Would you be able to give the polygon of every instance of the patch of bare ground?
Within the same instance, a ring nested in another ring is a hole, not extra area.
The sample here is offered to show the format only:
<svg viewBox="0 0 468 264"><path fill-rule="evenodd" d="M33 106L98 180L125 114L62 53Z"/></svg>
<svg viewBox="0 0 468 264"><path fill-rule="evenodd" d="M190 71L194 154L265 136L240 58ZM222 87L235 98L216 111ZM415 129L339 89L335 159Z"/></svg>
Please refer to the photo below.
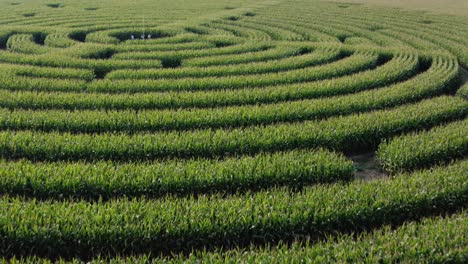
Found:
<svg viewBox="0 0 468 264"><path fill-rule="evenodd" d="M382 171L378 165L374 151L368 153L350 156L348 158L352 160L356 168L355 179L363 180L368 181L376 179L384 179L390 177L386 173Z"/></svg>
<svg viewBox="0 0 468 264"><path fill-rule="evenodd" d="M468 70L464 68L460 65L459 69L460 73L460 78L462 86L463 85L468 82Z"/></svg>

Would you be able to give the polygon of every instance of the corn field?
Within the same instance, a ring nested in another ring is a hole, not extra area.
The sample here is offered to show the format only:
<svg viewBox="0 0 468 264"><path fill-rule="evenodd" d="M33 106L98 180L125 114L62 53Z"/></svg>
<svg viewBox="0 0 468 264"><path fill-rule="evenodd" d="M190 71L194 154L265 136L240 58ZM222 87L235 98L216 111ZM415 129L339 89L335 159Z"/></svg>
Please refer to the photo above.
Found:
<svg viewBox="0 0 468 264"><path fill-rule="evenodd" d="M0 253L3 263L390 263L468 263L468 72L468 16L443 15L431 12L345 2L266 0L108 0L96 1L0 0ZM356 158L361 155L370 155L371 170Z"/></svg>

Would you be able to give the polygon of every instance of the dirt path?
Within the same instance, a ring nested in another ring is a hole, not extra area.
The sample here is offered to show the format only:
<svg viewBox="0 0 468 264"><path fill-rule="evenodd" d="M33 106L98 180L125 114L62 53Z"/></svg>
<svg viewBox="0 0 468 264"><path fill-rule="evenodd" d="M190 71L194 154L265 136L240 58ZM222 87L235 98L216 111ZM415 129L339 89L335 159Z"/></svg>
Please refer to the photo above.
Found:
<svg viewBox="0 0 468 264"><path fill-rule="evenodd" d="M466 84L468 81L468 70L464 68L460 65L459 70L460 68L460 77L462 85Z"/></svg>
<svg viewBox="0 0 468 264"><path fill-rule="evenodd" d="M360 179L368 181L369 180L380 179L388 177L388 175L381 171L376 161L375 153L373 152L357 155L347 157L352 160L356 166L357 170L355 174L355 179Z"/></svg>

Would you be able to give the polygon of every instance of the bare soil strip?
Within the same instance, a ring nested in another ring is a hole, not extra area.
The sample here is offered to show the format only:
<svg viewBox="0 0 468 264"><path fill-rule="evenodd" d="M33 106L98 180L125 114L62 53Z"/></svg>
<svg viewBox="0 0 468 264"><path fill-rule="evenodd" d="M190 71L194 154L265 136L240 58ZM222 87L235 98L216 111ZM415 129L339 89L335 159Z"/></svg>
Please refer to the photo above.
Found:
<svg viewBox="0 0 468 264"><path fill-rule="evenodd" d="M356 166L355 179L358 179L367 181L376 179L380 179L387 178L389 175L382 171L378 165L375 154L374 152L370 152L364 154L349 156L348 158L352 160Z"/></svg>
<svg viewBox="0 0 468 264"><path fill-rule="evenodd" d="M468 82L468 70L464 68L460 64L460 74L461 84L463 85Z"/></svg>

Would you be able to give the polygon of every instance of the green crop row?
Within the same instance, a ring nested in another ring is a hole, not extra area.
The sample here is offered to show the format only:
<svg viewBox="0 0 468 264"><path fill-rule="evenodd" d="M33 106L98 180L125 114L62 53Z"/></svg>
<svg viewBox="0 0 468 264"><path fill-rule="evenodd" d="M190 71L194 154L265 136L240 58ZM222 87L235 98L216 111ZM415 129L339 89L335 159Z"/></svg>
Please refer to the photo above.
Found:
<svg viewBox="0 0 468 264"><path fill-rule="evenodd" d="M175 80L171 79L145 80L101 80L91 83L87 86L87 90L91 92L117 93L122 92L131 92L129 93L156 91L186 91L209 90L234 89L239 89L245 87L259 87L271 85L290 84L299 82L319 80L346 75L363 70L376 67L379 56L374 54L356 54L338 61L323 65L309 68L293 70L279 73L271 73L242 76L211 77L197 78L184 78Z"/></svg>
<svg viewBox="0 0 468 264"><path fill-rule="evenodd" d="M351 93L386 85L409 77L414 74L419 64L416 56L396 55L392 60L374 69L361 72L352 75L314 82L265 87L258 89L247 88L243 89L216 91L182 92L147 93L125 94L95 94L81 93L79 97L74 94L51 92L31 92L27 91L15 92L0 90L0 106L10 108L45 109L52 108L75 109L132 109L136 110L143 109L183 108L196 107L215 107L235 105L249 105L263 103L271 103Z"/></svg>
<svg viewBox="0 0 468 264"><path fill-rule="evenodd" d="M14 76L10 76L12 75L41 78L48 78L71 79L80 79L84 80L89 81L93 80L95 76L93 71L88 69L62 68L41 67L24 65L12 64L0 64L0 71L2 71L2 75L9 71L10 78L17 78Z"/></svg>
<svg viewBox="0 0 468 264"><path fill-rule="evenodd" d="M247 28L267 33L274 40L282 40L299 41L303 41L308 39L301 32L296 32L292 30L272 25L267 25L269 24L263 23L251 22L247 20L241 20L239 21L235 21L231 22L223 21L223 23L234 24L239 26L243 28Z"/></svg>
<svg viewBox="0 0 468 264"><path fill-rule="evenodd" d="M191 24L192 25L184 26L184 30L190 33L195 35L197 39L205 39L206 37L213 36L218 36L221 38L230 38L235 37L241 39L245 41L245 39L241 38L238 37L240 36L235 36L231 33L223 30L211 27L209 27L204 24L195 25Z"/></svg>
<svg viewBox="0 0 468 264"><path fill-rule="evenodd" d="M22 54L7 52L0 50L0 62L13 64L28 65L46 67L70 68L87 69L93 69L107 72L116 69L125 69L132 68L136 69L151 68L157 68L162 67L161 61L155 60L145 61L135 60L127 60L125 61L113 60L95 59L91 58L101 50L95 50L95 53L90 52L89 54L90 58L86 59L68 56L61 54L44 54L40 55L32 54ZM75 51L75 55L80 48L74 46ZM104 47L101 51L106 49Z"/></svg>
<svg viewBox="0 0 468 264"><path fill-rule="evenodd" d="M205 248L239 246L247 246L251 243L272 243L283 240L288 241L299 236L310 236L315 239L339 232L360 231L387 224L397 224L443 212L450 212L464 207L468 201L466 180L468 169L468 162L464 161L450 166L400 176L392 180L327 185L303 188L301 192L292 192L285 188L235 195L224 198L218 195L181 198L168 197L157 200L123 198L106 202L89 203L84 201L42 201L3 197L0 203L0 255L8 257L34 254L51 257L82 257L87 258L98 255L105 255L169 252L174 253L195 248Z"/></svg>
<svg viewBox="0 0 468 264"><path fill-rule="evenodd" d="M0 132L0 156L6 158L25 158L35 160L78 160L82 159L91 160L101 159L112 160L125 160L152 159L160 157L221 156L231 154L244 154L257 153L263 151L276 151L297 148L308 148L323 147L345 151L361 151L378 146L382 139L397 135L403 132L429 127L451 120L464 117L468 112L468 102L464 99L453 97L439 97L411 105L407 105L388 110L378 111L341 117L335 117L325 120L257 126L235 129L201 130L181 132L161 132L152 134L138 133L131 135L106 133L97 135L61 133L48 133L24 131L6 131Z"/></svg>
<svg viewBox="0 0 468 264"><path fill-rule="evenodd" d="M108 162L84 163L32 163L28 161L20 161L16 162L0 161L0 194L21 195L46 198L55 198L67 196L90 198L98 197L109 198L116 196L161 196L167 194L198 194L220 192L233 192L245 190L256 190L276 186L300 186L317 183L329 183L339 181L350 181L353 177L354 168L351 162L340 155L323 150L305 150L267 154L261 154L251 157L245 156L220 160L199 159L181 160L172 160L150 163L137 163L123 164Z"/></svg>
<svg viewBox="0 0 468 264"><path fill-rule="evenodd" d="M98 132L125 131L131 133L136 131L181 130L200 128L234 127L283 122L302 121L329 117L335 115L341 115L378 109L416 101L429 96L439 95L450 90L458 80L456 64L437 59L428 71L406 81L386 87L343 96L264 105L201 109L156 110L90 111L74 111L52 110L41 111L35 110L16 110L0 109L0 129L22 130L27 129L47 131L82 132Z"/></svg>
<svg viewBox="0 0 468 264"><path fill-rule="evenodd" d="M85 39L87 43L91 43L108 44L115 45L119 43L121 41L115 37L108 35L107 32L99 31L94 31L96 32L91 32L86 35L86 39Z"/></svg>
<svg viewBox="0 0 468 264"><path fill-rule="evenodd" d="M116 54L115 48L100 44L92 44L88 43L86 44L82 44L71 47L62 51L59 55L75 58L89 59L98 60L107 60L112 58L113 54Z"/></svg>
<svg viewBox="0 0 468 264"><path fill-rule="evenodd" d="M468 48L459 40L453 40L449 38L441 36L440 35L444 34L443 32L440 34L435 34L431 31L427 31L423 29L416 30L412 29L409 30L405 28L398 29L403 32L407 32L412 35L417 37L422 40L430 43L441 48L451 52L451 53L456 55L459 59L460 63L466 67L468 62Z"/></svg>
<svg viewBox="0 0 468 264"><path fill-rule="evenodd" d="M215 252L204 251L194 252L187 257L181 255L175 258L153 259L148 255L144 256L112 259L113 263L154 263L161 261L168 263L197 263L201 258L206 263L323 263L457 263L466 263L468 259L466 236L468 236L468 213L464 211L445 218L440 217L434 218L427 218L419 222L409 222L397 228L385 226L381 229L356 235L344 235L321 242L315 243L313 241L297 242L290 245L281 244L276 246L258 247L252 247L245 249L232 250L225 252L219 250ZM97 258L90 263L105 262L105 258Z"/></svg>
<svg viewBox="0 0 468 264"><path fill-rule="evenodd" d="M442 126L434 128L428 131L401 136L397 138L392 139L385 143L379 146L378 154L379 162L385 170L391 173L396 173L402 171L407 171L429 166L434 164L446 162L453 159L462 158L468 153L468 119Z"/></svg>
<svg viewBox="0 0 468 264"><path fill-rule="evenodd" d="M39 42L40 35L22 34L16 34L9 37L7 44L6 42L6 47L9 51L28 54L43 54L49 52L51 48L35 43L35 40Z"/></svg>
<svg viewBox="0 0 468 264"><path fill-rule="evenodd" d="M242 44L223 47L217 47L200 50L167 51L145 52L128 52L115 54L114 59L129 60L149 60L167 58L177 58L181 59L209 56L232 54L239 54L247 52L262 51L267 50L273 47L272 43L266 42L255 43L253 42L247 42Z"/></svg>
<svg viewBox="0 0 468 264"><path fill-rule="evenodd" d="M129 40L131 35L135 34L134 30L118 28L115 29L111 28L106 28L98 31L92 32L86 35L86 42L91 42L103 44L114 44L112 45L118 44L123 41ZM154 36L154 38L165 37L170 37L175 35L180 32L168 30L162 30L151 27L149 24L145 32ZM138 35L134 36L138 39Z"/></svg>
<svg viewBox="0 0 468 264"><path fill-rule="evenodd" d="M243 27L233 24L223 24L212 21L209 23L204 23L203 25L212 29L223 31L227 33L230 33L235 36L246 39L258 41L271 41L272 39L270 35L265 32Z"/></svg>
<svg viewBox="0 0 468 264"><path fill-rule="evenodd" d="M218 48L236 45L242 45L246 41L243 39L222 35L215 35L217 34L199 36L185 33L173 37L158 39L147 39L144 41L135 41L129 40L119 45L114 46L115 50L119 52L141 52L164 51L178 51L191 50L204 49L208 48L212 50L213 48L218 47Z"/></svg>
<svg viewBox="0 0 468 264"><path fill-rule="evenodd" d="M28 91L47 91L51 90L54 91L73 92L77 92L81 91L86 87L87 81L78 79L68 79L46 78L42 78L21 76L15 75L7 71L0 74L0 90L4 90L8 93L13 90Z"/></svg>
<svg viewBox="0 0 468 264"><path fill-rule="evenodd" d="M70 47L78 43L77 41L69 38L69 33L61 32L55 32L57 33L48 34L46 38L45 39L44 44L49 47L61 48L65 48Z"/></svg>
<svg viewBox="0 0 468 264"><path fill-rule="evenodd" d="M296 35L300 35L300 39L304 40L308 40L326 42L334 42L338 43L340 41L335 37L318 31L314 31L311 27L310 23L306 26L289 23L284 23L284 21L277 21L269 20L265 15L261 19L249 18L248 20L251 25L253 21L256 24L263 25L280 29L284 31L294 32Z"/></svg>
<svg viewBox="0 0 468 264"><path fill-rule="evenodd" d="M231 65L243 63L264 61L280 59L304 53L304 49L299 48L295 46L283 45L277 45L276 47L262 51L252 52L248 52L240 54L221 55L213 56L201 57L186 59L182 61L182 66L194 67L196 66L201 67L205 67L217 65Z"/></svg>
<svg viewBox="0 0 468 264"><path fill-rule="evenodd" d="M214 43L206 42L188 42L186 43L174 43L154 44L150 44L146 43L146 45L128 45L124 46L120 45L115 47L115 50L120 53L129 52L141 52L164 51L168 51L191 50L199 50L216 47Z"/></svg>
<svg viewBox="0 0 468 264"><path fill-rule="evenodd" d="M410 222L396 228L389 226L385 226L380 229L355 235L346 234L336 237L331 237L326 241L317 242L309 240L295 242L290 245L282 242L277 245L269 245L262 247L251 246L246 248L238 249L207 251L194 251L187 255L178 255L170 257L158 258L149 254L145 254L137 256L118 256L106 257L102 256L91 259L87 263L93 264L108 263L199 263L201 259L205 263L332 263L357 263L361 262L370 263L466 263L468 259L466 236L468 236L468 214L465 210L447 217L426 218L419 222ZM45 258L33 257L16 257L9 259L3 259L9 263L16 264L42 263L46 264L59 263L82 263L79 259L66 260L60 259L55 262Z"/></svg>
<svg viewBox="0 0 468 264"><path fill-rule="evenodd" d="M200 41L200 36L192 33L181 33L171 37L162 38L158 38L148 39L144 41L135 41L129 40L123 41L117 46L124 48L130 46L143 46L147 45L168 44L175 44L188 43L198 41Z"/></svg>
<svg viewBox="0 0 468 264"><path fill-rule="evenodd" d="M108 79L114 80L125 79L147 79L170 78L178 79L181 78L194 77L198 78L202 77L221 76L244 75L268 73L280 72L304 68L331 62L345 56L339 50L316 50L314 53L275 60L274 62L269 61L265 62L257 62L244 64L204 67L190 67L171 69L156 69L134 70L117 70L110 73L105 77Z"/></svg>

